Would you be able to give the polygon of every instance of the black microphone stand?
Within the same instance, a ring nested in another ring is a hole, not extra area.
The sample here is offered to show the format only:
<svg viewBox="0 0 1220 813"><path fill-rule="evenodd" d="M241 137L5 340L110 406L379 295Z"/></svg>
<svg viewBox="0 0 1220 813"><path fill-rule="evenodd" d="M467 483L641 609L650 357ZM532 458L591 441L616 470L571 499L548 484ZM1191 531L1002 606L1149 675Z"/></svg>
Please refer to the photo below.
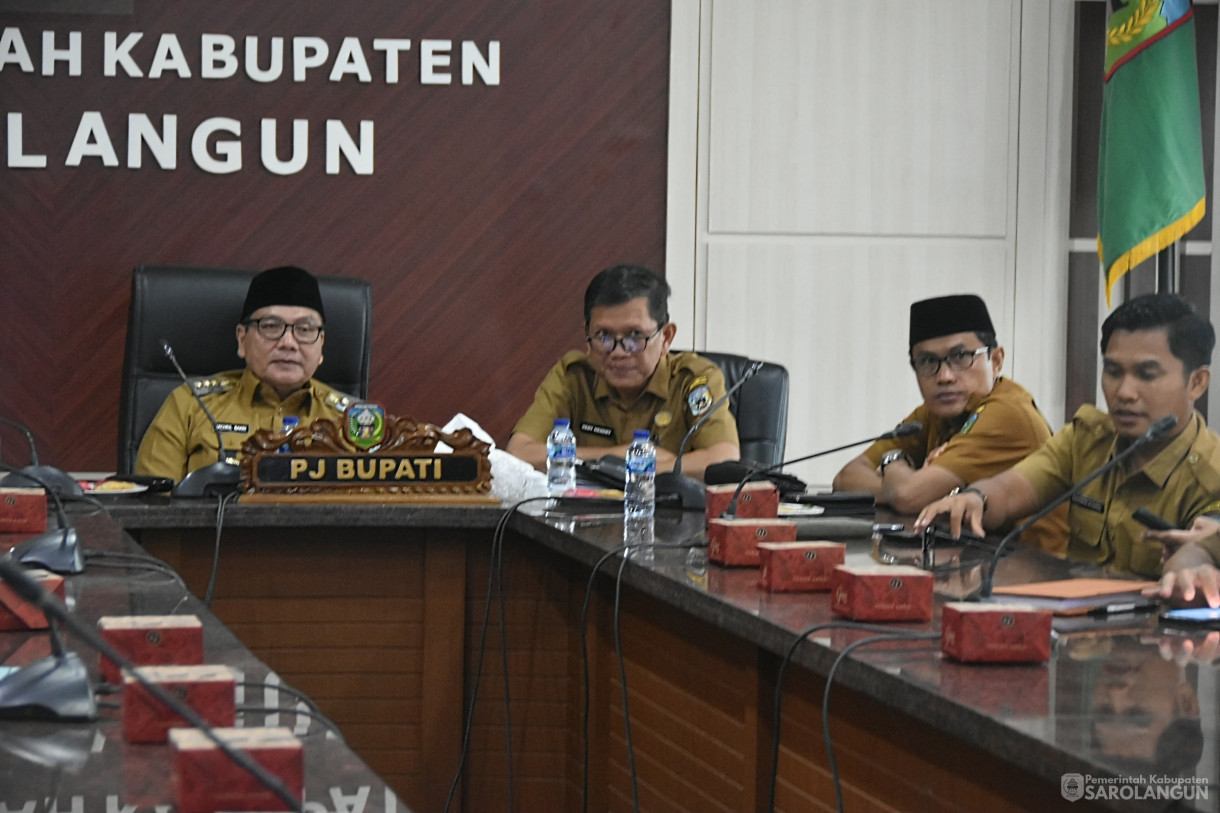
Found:
<svg viewBox="0 0 1220 813"><path fill-rule="evenodd" d="M89 720L97 719L97 706L86 668L78 654L67 652L56 627L57 619L45 610L52 654L31 664L24 666L0 680L0 719ZM3 561L2 567L18 570L11 562ZM44 590L23 573L24 578L45 594Z"/></svg>
<svg viewBox="0 0 1220 813"><path fill-rule="evenodd" d="M83 573L84 565L76 529L69 524L59 493L36 475L26 470L20 470L0 462L0 471L20 472L22 477L27 478L44 489L52 501L60 528L54 531L48 530L14 546L7 555L23 565L33 565L61 574Z"/></svg>
<svg viewBox="0 0 1220 813"><path fill-rule="evenodd" d="M900 425L894 429L880 435L849 443L830 449L782 462L769 467L752 470L740 481L731 499L722 515L725 518L734 518L740 493L748 482L779 470L786 466L806 461L872 442L910 436L922 431L922 422L912 421Z"/></svg>
<svg viewBox="0 0 1220 813"><path fill-rule="evenodd" d="M980 598L989 598L992 593L994 577L999 561L1008 547L1023 533L1038 521L1044 518L1092 482L1116 467L1149 442L1159 439L1177 424L1177 416L1170 414L1155 422L1137 439L1126 449L1112 458L1085 478L1048 503L1010 531L997 546L991 560L984 573L980 590Z"/></svg>
<svg viewBox="0 0 1220 813"><path fill-rule="evenodd" d="M679 498L679 508L704 510L706 503L705 485L691 477L682 474L681 467L687 445L694 434L700 429L713 413L729 400L732 394L736 392L763 367L763 362L755 361L741 376L690 428L680 443L672 471L658 474L655 479L656 496L675 495Z"/></svg>
<svg viewBox="0 0 1220 813"><path fill-rule="evenodd" d="M218 423L194 388L177 360L172 348L166 339L160 339L163 351L205 414L214 429L218 443L218 461L190 472L172 489L172 497L194 497L217 496L236 490L240 481L240 468L225 459L223 440Z"/></svg>
<svg viewBox="0 0 1220 813"><path fill-rule="evenodd" d="M0 487L33 487L34 482L50 491L52 487L60 496L83 496L83 489L79 482L62 470L51 466L40 465L35 443L32 433L25 425L0 416L0 422L19 430L27 440L30 462L25 468L5 468L10 473L0 480Z"/></svg>
<svg viewBox="0 0 1220 813"><path fill-rule="evenodd" d="M300 812L303 808L302 803L280 779L268 771L248 754L230 745L195 710L157 683L148 680L130 660L117 651L95 631L73 617L64 606L11 562L0 559L0 577L19 595L44 612L49 622L53 617L60 621L75 635L129 674L165 706L199 730L236 764L241 767L288 805L289 809Z"/></svg>

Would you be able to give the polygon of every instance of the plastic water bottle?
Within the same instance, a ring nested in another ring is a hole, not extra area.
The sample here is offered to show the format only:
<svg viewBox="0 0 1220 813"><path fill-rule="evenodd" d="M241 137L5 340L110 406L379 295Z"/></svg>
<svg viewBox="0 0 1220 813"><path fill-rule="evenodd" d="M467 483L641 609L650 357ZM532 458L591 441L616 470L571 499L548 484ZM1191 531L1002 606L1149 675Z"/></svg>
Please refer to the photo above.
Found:
<svg viewBox="0 0 1220 813"><path fill-rule="evenodd" d="M554 423L554 427L547 439L547 470L548 492L551 496L561 496L576 486L576 439L570 427L570 420L566 418L557 418Z"/></svg>
<svg viewBox="0 0 1220 813"><path fill-rule="evenodd" d="M646 562L653 561L655 498L656 448L651 442L649 430L636 430L626 455L627 476L625 486L624 509L624 544L632 547L629 551L630 556Z"/></svg>
<svg viewBox="0 0 1220 813"><path fill-rule="evenodd" d="M286 434L299 426L299 418L296 416L287 415L282 417L282 433ZM282 453L287 453L291 451L289 444L285 443L278 449Z"/></svg>

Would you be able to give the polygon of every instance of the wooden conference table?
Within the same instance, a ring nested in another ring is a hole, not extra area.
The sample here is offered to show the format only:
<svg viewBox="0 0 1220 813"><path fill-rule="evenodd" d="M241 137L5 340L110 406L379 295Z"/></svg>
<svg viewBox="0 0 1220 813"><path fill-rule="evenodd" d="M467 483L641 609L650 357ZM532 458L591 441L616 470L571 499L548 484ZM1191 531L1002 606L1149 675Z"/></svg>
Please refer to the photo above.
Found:
<svg viewBox="0 0 1220 813"><path fill-rule="evenodd" d="M462 783L452 810L487 811L518 811L576 811L582 808L585 689L581 612L592 565L621 541L621 522L613 516L515 513L507 520L493 599L488 603L494 532L504 513L499 507L367 506L237 506L225 514L212 611L258 656L338 722L351 745L413 810L440 811L461 757L466 706L481 674ZM1167 762L1187 758L1192 800L1180 809L1218 810L1217 666L1185 661L1207 643L1203 635L1183 636L1158 628L1154 617L1087 621L1087 628L1057 635L1050 664L970 667L942 659L936 642L901 642L857 649L835 675L829 721L848 811L1167 809L1168 802L1124 801L1118 783L1163 774ZM801 629L833 618L827 594L767 594L756 587L757 570L687 567L685 550L660 549L652 566L629 560L622 572L619 616L639 798L644 810L740 811L765 809L768 798L775 687L783 654ZM867 633L827 628L798 649L784 686L776 808L789 811L834 809L834 793L822 740L821 707L826 674L838 651ZM614 631L617 557L594 580L587 632L589 682L587 810L631 810L632 794ZM216 504L147 497L113 501L112 516L145 547L172 565L198 596L206 589L213 559ZM1066 576L1067 564L1024 552L1004 560L998 582ZM1158 735L1193 691L1202 749ZM702 531L701 515L658 512L657 541L689 541ZM1111 798L1066 802L1060 783L1068 773L1110 787ZM871 561L871 541L849 540L849 561ZM939 630L940 600L932 624L896 626L927 632ZM505 703L511 715L511 785ZM1161 762L1151 761L1161 738Z"/></svg>
<svg viewBox="0 0 1220 813"><path fill-rule="evenodd" d="M171 572L150 566L147 555L106 516L74 514L73 520L88 557L85 573L67 577L65 587L71 613L87 626L94 626L102 615L196 614L203 623L205 662L231 666L245 685L238 688L239 720L241 727L282 726L292 729L304 745L306 811L346 809L349 813L410 813L396 795L353 750L312 717L269 709L298 708L298 701L281 687L285 681L251 653L215 616L208 612ZM123 741L118 694L102 694L99 698L99 719L91 722L0 721L0 811L56 811L60 813L128 813L172 810L174 795L171 781L172 751L167 744L130 744ZM51 654L46 631L28 632L0 632L0 664L16 668ZM80 655L94 683L98 682L98 656L72 634L64 634L65 646Z"/></svg>

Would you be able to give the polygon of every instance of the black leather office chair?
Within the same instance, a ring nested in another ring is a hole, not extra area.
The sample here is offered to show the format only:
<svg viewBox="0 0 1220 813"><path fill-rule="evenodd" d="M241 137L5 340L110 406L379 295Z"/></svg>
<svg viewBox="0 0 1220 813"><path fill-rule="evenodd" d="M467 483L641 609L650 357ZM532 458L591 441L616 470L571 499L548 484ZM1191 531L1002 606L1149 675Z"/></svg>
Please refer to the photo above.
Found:
<svg viewBox="0 0 1220 813"><path fill-rule="evenodd" d="M133 472L141 438L167 396L182 381L162 349L161 339L167 340L188 376L205 376L246 366L236 353L235 329L251 277L257 271L199 267L146 265L134 269L119 413L119 440L117 472ZM324 360L316 374L317 379L345 393L362 398L367 397L370 365L372 300L370 283L361 279L319 276L318 280L326 316Z"/></svg>
<svg viewBox="0 0 1220 813"><path fill-rule="evenodd" d="M737 423L741 458L770 466L783 462L785 449L789 386L788 371L781 365L765 361L757 374L730 397L729 405ZM726 387L731 387L755 361L739 355L700 351L700 355L716 363L726 378Z"/></svg>

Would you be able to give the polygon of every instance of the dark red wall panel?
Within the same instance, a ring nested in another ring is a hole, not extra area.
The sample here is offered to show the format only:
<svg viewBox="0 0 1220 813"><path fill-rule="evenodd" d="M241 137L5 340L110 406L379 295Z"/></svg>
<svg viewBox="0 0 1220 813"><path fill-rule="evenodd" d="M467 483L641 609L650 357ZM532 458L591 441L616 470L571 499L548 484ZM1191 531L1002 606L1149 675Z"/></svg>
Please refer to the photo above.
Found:
<svg viewBox="0 0 1220 813"><path fill-rule="evenodd" d="M0 112L23 114L24 152L46 154L46 169L10 168L6 130L0 126L0 412L32 426L44 461L75 470L112 468L130 272L139 263L176 263L258 268L290 262L320 272L371 279L375 296L372 395L392 412L441 424L459 410L479 420L502 443L548 366L565 350L581 344L580 296L591 274L614 261L638 261L660 268L664 256L669 0L453 0L341 3L330 0L228 0L209 2L135 0L132 15L0 13L0 27L19 29L35 65L33 75L10 63L0 69ZM306 82L200 78L198 71L201 33L227 34L259 37L264 61L271 36L324 37L334 58L345 36L361 40L374 81L329 83L328 68L312 70ZM105 31L145 33L131 55L147 74L162 33L177 34L193 77L104 78L101 55ZM196 124L215 115L238 119L242 126L243 169L230 175L209 174L194 164L189 143ZM143 169L127 168L127 114L178 115L178 167L160 170L146 150ZM339 175L324 174L326 119L340 120L354 136L362 119L375 122L375 172L358 177L344 161ZM288 157L292 119L309 119L310 158L303 172L282 178L261 166L259 121L277 119L280 157ZM84 112L100 111L121 164L115 168L89 156L76 168L64 164ZM82 76L41 76L42 31L55 31L61 48L71 30L82 32ZM460 84L461 40L474 41L485 54L492 39L501 42L500 86ZM453 39L452 86L422 85L419 80L420 39ZM375 37L410 38L397 85L385 82L384 56L371 47ZM19 440L5 430L3 460L24 463Z"/></svg>

